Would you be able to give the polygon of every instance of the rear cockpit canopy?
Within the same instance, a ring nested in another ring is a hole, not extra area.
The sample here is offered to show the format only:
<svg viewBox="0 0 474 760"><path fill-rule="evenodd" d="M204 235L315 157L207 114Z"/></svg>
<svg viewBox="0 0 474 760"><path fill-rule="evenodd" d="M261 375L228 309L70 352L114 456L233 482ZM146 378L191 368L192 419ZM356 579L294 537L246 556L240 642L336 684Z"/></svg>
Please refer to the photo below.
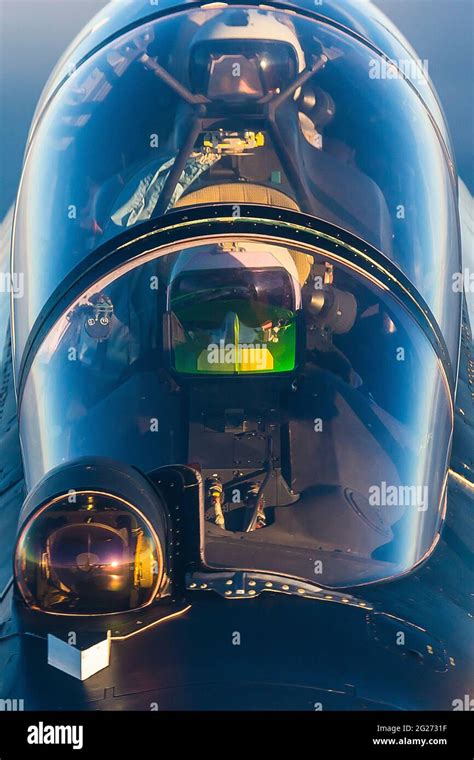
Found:
<svg viewBox="0 0 474 760"><path fill-rule="evenodd" d="M249 7L205 7L176 12L132 29L99 49L69 76L38 120L27 154L17 207L14 241L14 269L26 273L25 298L15 304L16 364L18 368L28 335L42 308L67 275L104 244L178 208L219 203L240 204L260 204L309 214L350 232L382 252L406 274L431 309L443 333L453 362L457 358L459 298L446 284L460 265L455 191L446 148L423 102L402 74L364 43L332 26L297 14Z"/></svg>

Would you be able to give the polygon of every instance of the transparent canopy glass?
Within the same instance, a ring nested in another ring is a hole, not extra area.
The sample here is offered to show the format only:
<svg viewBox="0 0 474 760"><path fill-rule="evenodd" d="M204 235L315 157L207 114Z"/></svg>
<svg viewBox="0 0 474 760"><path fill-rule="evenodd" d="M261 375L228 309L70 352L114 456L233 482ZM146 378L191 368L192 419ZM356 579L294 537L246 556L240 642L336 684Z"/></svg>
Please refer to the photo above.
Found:
<svg viewBox="0 0 474 760"><path fill-rule="evenodd" d="M19 413L27 482L30 488L51 468L81 456L104 456L130 463L147 472L166 465L191 463L201 471L205 483L217 475L223 487L226 507L222 520L206 501L205 559L211 567L267 570L339 587L391 577L407 571L428 553L436 538L442 515L453 411L442 367L428 339L394 295L326 253L260 237L219 237L149 253L93 282L65 311L43 340L28 375ZM262 529L247 531L248 499L262 486ZM208 259L216 261L210 277Z"/></svg>
<svg viewBox="0 0 474 760"><path fill-rule="evenodd" d="M429 114L414 89L401 76L377 77L373 72L386 70L375 53L360 41L330 26L294 13L242 6L188 9L137 27L100 49L77 69L54 97L37 125L28 153L17 206L14 242L14 270L25 273L25 298L14 301L17 368L28 335L41 309L66 276L102 244L141 224L177 208L210 203L252 203L304 212L346 229L379 249L405 272L431 308L444 334L453 362L457 357L460 298L450 287L452 274L459 270L459 247L455 197L445 155Z"/></svg>

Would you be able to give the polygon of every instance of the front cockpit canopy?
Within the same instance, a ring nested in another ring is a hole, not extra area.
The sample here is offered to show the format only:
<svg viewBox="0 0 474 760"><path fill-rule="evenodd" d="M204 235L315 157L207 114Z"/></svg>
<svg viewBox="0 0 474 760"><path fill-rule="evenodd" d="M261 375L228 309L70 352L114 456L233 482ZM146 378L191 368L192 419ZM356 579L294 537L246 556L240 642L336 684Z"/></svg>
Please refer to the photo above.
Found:
<svg viewBox="0 0 474 760"><path fill-rule="evenodd" d="M445 502L445 477L452 422L452 407L446 379L430 340L396 296L352 268L334 261L328 253L260 237L213 237L151 252L92 282L70 305L47 334L35 356L23 391L20 418L27 482L31 487L53 468L84 457L106 457L131 463L145 473L187 462L201 474L204 489L203 540L206 563L212 568L251 568L305 579L329 587L348 586L396 576L408 571L430 551L437 538ZM213 257L222 263L209 271L206 263Z"/></svg>

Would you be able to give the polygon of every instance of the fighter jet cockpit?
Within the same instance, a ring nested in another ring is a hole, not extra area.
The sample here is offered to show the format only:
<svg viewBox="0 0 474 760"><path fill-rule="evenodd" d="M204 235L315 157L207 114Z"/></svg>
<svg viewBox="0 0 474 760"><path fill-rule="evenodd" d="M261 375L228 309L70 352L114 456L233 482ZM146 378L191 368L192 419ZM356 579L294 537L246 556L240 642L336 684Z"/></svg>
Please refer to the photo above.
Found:
<svg viewBox="0 0 474 760"><path fill-rule="evenodd" d="M434 550L443 518L453 421L453 397L459 346L460 294L445 285L460 260L455 183L444 135L418 93L400 72L380 76L387 62L377 50L343 29L299 12L218 4L172 12L112 39L72 70L37 122L29 146L15 217L14 266L27 274L24 299L14 301L15 365L23 455L28 489L42 494L26 514L16 553L16 583L27 602L46 612L103 613L137 608L159 599L170 576L169 534L178 530L162 492L159 522L136 501L82 480L81 498L71 504L66 493L79 487L74 480L46 495L44 480L77 462L114 460L159 483L161 475L182 467L198 483L199 503L179 513L183 531L194 531L199 550L192 567L208 572L256 570L339 589L398 577L416 566Z"/></svg>

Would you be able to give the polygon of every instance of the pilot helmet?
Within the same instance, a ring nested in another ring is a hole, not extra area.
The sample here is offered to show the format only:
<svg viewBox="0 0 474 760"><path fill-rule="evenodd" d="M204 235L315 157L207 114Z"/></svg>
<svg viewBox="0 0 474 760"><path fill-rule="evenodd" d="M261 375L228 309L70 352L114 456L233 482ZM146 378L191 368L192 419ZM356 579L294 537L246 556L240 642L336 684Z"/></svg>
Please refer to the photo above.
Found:
<svg viewBox="0 0 474 760"><path fill-rule="evenodd" d="M237 9L229 14L216 16L202 26L195 36L190 55L190 80L195 91L212 99L231 101L253 98L258 99L277 92L291 82L305 67L305 56L291 22L263 13L256 9Z"/></svg>

